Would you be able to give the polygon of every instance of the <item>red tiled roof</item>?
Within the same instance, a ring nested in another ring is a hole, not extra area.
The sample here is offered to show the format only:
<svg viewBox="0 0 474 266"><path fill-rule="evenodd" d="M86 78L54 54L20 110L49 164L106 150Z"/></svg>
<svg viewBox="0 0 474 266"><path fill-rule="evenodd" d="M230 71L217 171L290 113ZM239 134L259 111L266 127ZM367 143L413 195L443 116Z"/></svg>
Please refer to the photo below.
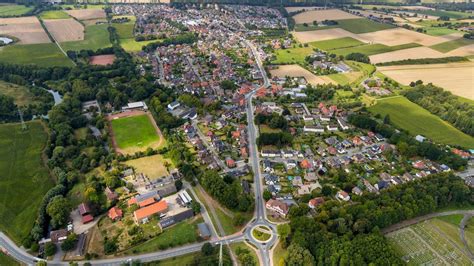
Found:
<svg viewBox="0 0 474 266"><path fill-rule="evenodd" d="M82 223L85 224L86 224L94 220L94 217L92 215L88 214L84 216L82 216Z"/></svg>
<svg viewBox="0 0 474 266"><path fill-rule="evenodd" d="M138 204L140 208L145 207L154 203L155 201L156 200L152 197L147 199L146 199L138 203Z"/></svg>
<svg viewBox="0 0 474 266"><path fill-rule="evenodd" d="M118 219L116 218L121 218L123 217L123 213L121 209L115 206L116 207L111 208L108 213L108 217L113 220Z"/></svg>
<svg viewBox="0 0 474 266"><path fill-rule="evenodd" d="M166 211L168 210L168 206L166 201L162 200L160 201L155 203L151 205L139 209L134 212L134 216L136 220L141 220L150 216L154 214L167 212Z"/></svg>

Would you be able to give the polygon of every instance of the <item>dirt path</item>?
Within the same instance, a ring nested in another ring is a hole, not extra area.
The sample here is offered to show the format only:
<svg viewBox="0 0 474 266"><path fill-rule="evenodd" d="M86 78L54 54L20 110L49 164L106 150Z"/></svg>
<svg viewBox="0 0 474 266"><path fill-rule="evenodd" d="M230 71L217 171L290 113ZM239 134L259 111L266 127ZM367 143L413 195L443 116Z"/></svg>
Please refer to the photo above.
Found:
<svg viewBox="0 0 474 266"><path fill-rule="evenodd" d="M466 214L461 221L460 226L460 235L461 239L464 244L465 248L469 254L469 256L473 261L474 259L474 255L469 246L465 238L465 228L469 219L471 219L474 215L470 214Z"/></svg>

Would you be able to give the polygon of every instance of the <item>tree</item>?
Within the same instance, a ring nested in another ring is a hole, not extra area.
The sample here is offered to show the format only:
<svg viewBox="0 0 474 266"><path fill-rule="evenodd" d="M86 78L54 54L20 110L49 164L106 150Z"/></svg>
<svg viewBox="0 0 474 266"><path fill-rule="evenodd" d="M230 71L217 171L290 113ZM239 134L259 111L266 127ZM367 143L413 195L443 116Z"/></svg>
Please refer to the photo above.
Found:
<svg viewBox="0 0 474 266"><path fill-rule="evenodd" d="M391 121L390 118L389 114L386 114L383 121L384 124L390 124Z"/></svg>
<svg viewBox="0 0 474 266"><path fill-rule="evenodd" d="M288 247L287 255L285 259L285 263L286 265L297 266L302 265L300 266L315 265L315 263L313 255L306 249L296 244L293 244Z"/></svg>
<svg viewBox="0 0 474 266"><path fill-rule="evenodd" d="M191 209L192 209L195 215L200 213L201 211L201 206L198 202L194 201L192 201L191 205Z"/></svg>
<svg viewBox="0 0 474 266"><path fill-rule="evenodd" d="M67 238L61 245L61 249L64 251L69 251L73 249L74 249L75 246L77 241L77 235L73 233L67 237Z"/></svg>
<svg viewBox="0 0 474 266"><path fill-rule="evenodd" d="M55 244L51 242L48 243L47 242L44 248L44 253L47 257L55 255L57 251L57 248Z"/></svg>
<svg viewBox="0 0 474 266"><path fill-rule="evenodd" d="M263 193L263 197L265 201L267 201L271 199L272 197L272 195L270 191L266 190L264 190Z"/></svg>
<svg viewBox="0 0 474 266"><path fill-rule="evenodd" d="M210 243L206 243L202 246L201 251L203 254L203 255L207 256L212 255L214 251L214 247Z"/></svg>
<svg viewBox="0 0 474 266"><path fill-rule="evenodd" d="M178 179L178 180L175 181L175 186L177 190L178 191L180 191L181 190L183 186L183 182L182 181Z"/></svg>
<svg viewBox="0 0 474 266"><path fill-rule="evenodd" d="M72 209L71 205L68 199L64 198L62 195L58 195L51 199L51 200L47 206L47 213L51 218L51 225L55 228L59 228L65 226L69 220L70 212L71 214Z"/></svg>

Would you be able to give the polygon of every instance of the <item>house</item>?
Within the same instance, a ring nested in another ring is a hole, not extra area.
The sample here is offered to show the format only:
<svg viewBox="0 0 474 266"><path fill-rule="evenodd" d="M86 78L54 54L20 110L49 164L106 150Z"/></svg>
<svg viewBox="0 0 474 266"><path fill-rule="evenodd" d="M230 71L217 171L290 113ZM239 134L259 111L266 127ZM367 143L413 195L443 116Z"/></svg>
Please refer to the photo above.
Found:
<svg viewBox="0 0 474 266"><path fill-rule="evenodd" d="M160 226L162 230L177 223L190 218L194 216L194 212L192 209L188 209L184 211L179 213L172 216L167 217L160 220L159 225Z"/></svg>
<svg viewBox="0 0 474 266"><path fill-rule="evenodd" d="M261 152L261 156L263 157L272 158L276 157L280 154L279 153L278 151L268 150L262 150Z"/></svg>
<svg viewBox="0 0 474 266"><path fill-rule="evenodd" d="M338 123L342 130L348 130L349 128L349 126L343 119L338 117L337 120Z"/></svg>
<svg viewBox="0 0 474 266"><path fill-rule="evenodd" d="M300 176L296 176L290 181L292 181L292 185L295 187L298 187L303 185L303 182L301 177Z"/></svg>
<svg viewBox="0 0 474 266"><path fill-rule="evenodd" d="M126 106L122 107L123 112L124 111L129 110L137 110L139 109L144 110L148 110L148 108L145 102L141 101L140 102L136 102L128 103Z"/></svg>
<svg viewBox="0 0 474 266"><path fill-rule="evenodd" d="M123 216L123 213L121 209L115 206L108 211L108 216L111 220L116 221L120 220Z"/></svg>
<svg viewBox="0 0 474 266"><path fill-rule="evenodd" d="M249 182L248 181L248 180L243 179L241 182L242 190L243 188L244 193L249 194L250 194L251 191Z"/></svg>
<svg viewBox="0 0 474 266"><path fill-rule="evenodd" d="M205 223L200 223L196 226L198 226L198 229L199 235L201 238L206 240L210 238L211 237L211 233L207 224Z"/></svg>
<svg viewBox="0 0 474 266"><path fill-rule="evenodd" d="M324 127L320 126L304 126L303 130L304 132L319 133L324 133L325 130Z"/></svg>
<svg viewBox="0 0 474 266"><path fill-rule="evenodd" d="M308 203L308 206L312 209L313 209L320 205L324 203L325 201L323 197L312 198Z"/></svg>
<svg viewBox="0 0 474 266"><path fill-rule="evenodd" d="M146 201L148 200L149 204L146 204L146 203L142 206L146 206L154 202L160 200L160 196L157 191L154 191L139 195L138 195L132 198L127 201L129 207L130 206L134 204L140 205L141 202ZM152 199L154 201L152 202L148 199Z"/></svg>
<svg viewBox="0 0 474 266"><path fill-rule="evenodd" d="M331 132L338 131L338 126L333 124L331 124L327 125L328 132L329 131L333 131Z"/></svg>
<svg viewBox="0 0 474 266"><path fill-rule="evenodd" d="M377 133L375 136L375 139L379 142L384 141L384 137L380 134Z"/></svg>
<svg viewBox="0 0 474 266"><path fill-rule="evenodd" d="M106 187L104 191L104 194L105 192L107 198L109 201L113 201L117 200L118 196L118 194L114 191L108 187Z"/></svg>
<svg viewBox="0 0 474 266"><path fill-rule="evenodd" d="M363 194L362 190L358 187L357 186L352 189L352 193L359 196Z"/></svg>
<svg viewBox="0 0 474 266"><path fill-rule="evenodd" d="M350 199L350 197L348 193L344 191L341 190L337 192L336 197L337 198L344 201L349 201Z"/></svg>
<svg viewBox="0 0 474 266"><path fill-rule="evenodd" d="M465 180L465 184L470 187L473 188L474 188L474 177L467 177Z"/></svg>
<svg viewBox="0 0 474 266"><path fill-rule="evenodd" d="M279 182L279 180L278 176L273 175L269 174L269 175L264 176L265 182L267 185L271 185L275 184Z"/></svg>
<svg viewBox="0 0 474 266"><path fill-rule="evenodd" d="M271 173L273 173L274 169L273 169L271 161L267 160L263 160L262 163L264 172Z"/></svg>
<svg viewBox="0 0 474 266"><path fill-rule="evenodd" d="M285 164L286 164L286 168L288 169L292 169L296 167L297 165L296 161L291 159L289 160L287 160Z"/></svg>
<svg viewBox="0 0 474 266"><path fill-rule="evenodd" d="M234 160L230 158L228 158L227 157L226 162L227 167L232 168L236 167L236 164Z"/></svg>
<svg viewBox="0 0 474 266"><path fill-rule="evenodd" d="M137 224L140 223L147 223L152 215L162 214L167 212L168 210L168 205L166 201L165 200L161 200L161 201L155 203L139 209L134 212L134 219Z"/></svg>
<svg viewBox="0 0 474 266"><path fill-rule="evenodd" d="M50 236L51 242L55 243L56 244L61 242L67 239L67 238L69 232L65 229L58 229L60 230L55 230L50 232Z"/></svg>
<svg viewBox="0 0 474 266"><path fill-rule="evenodd" d="M85 224L89 223L89 222L93 221L94 217L93 216L90 212L90 210L89 206L85 203L81 203L78 207L79 212L82 217L82 223Z"/></svg>
<svg viewBox="0 0 474 266"><path fill-rule="evenodd" d="M320 184L318 183L310 183L312 184L308 184L302 185L299 189L298 187L297 194L300 196L308 194L310 194L314 189L319 188L320 188Z"/></svg>
<svg viewBox="0 0 474 266"><path fill-rule="evenodd" d="M177 101L175 101L171 103L167 106L169 110L173 111L174 110L180 106L180 103Z"/></svg>
<svg viewBox="0 0 474 266"><path fill-rule="evenodd" d="M287 217L285 216L288 214L289 208L287 204L285 202L271 199L266 202L266 208L277 213L279 215L283 217Z"/></svg>
<svg viewBox="0 0 474 266"><path fill-rule="evenodd" d="M176 185L175 187L174 183L170 183L172 184L163 185L158 188L156 192L157 192L160 197L162 198L175 193L177 192Z"/></svg>
<svg viewBox="0 0 474 266"><path fill-rule="evenodd" d="M309 169L312 168L312 164L311 163L308 159L303 159L305 160L302 160L300 164L301 168L305 169Z"/></svg>

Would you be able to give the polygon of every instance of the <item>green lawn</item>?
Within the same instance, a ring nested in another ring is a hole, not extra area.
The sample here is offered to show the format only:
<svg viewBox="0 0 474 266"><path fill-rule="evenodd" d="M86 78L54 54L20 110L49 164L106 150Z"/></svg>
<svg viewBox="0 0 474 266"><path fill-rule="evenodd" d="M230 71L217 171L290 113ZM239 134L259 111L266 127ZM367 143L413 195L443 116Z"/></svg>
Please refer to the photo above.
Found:
<svg viewBox="0 0 474 266"><path fill-rule="evenodd" d="M117 143L120 148L137 147L145 147L150 144L154 142L159 140L159 138L156 131L147 115L140 115L138 116L128 117L117 119L112 120L111 124L112 124L113 133L117 142Z"/></svg>
<svg viewBox="0 0 474 266"><path fill-rule="evenodd" d="M338 20L338 27L357 34L366 33L394 28L396 27L388 24L387 24L375 22L368 19L362 18L355 18L357 19Z"/></svg>
<svg viewBox="0 0 474 266"><path fill-rule="evenodd" d="M313 47L309 46L307 47L301 47L285 49L279 49L275 51L276 59L271 63L276 64L291 64L295 63L298 64L302 64L305 62L305 58L309 55L313 53Z"/></svg>
<svg viewBox="0 0 474 266"><path fill-rule="evenodd" d="M101 48L111 47L108 29L108 24L101 24L99 25L90 25L85 28L85 33L84 40L80 41L67 42L61 43L62 48L66 51L72 50L76 51L85 50L92 50L94 51Z"/></svg>
<svg viewBox="0 0 474 266"><path fill-rule="evenodd" d="M460 225L462 218L463 220L464 215L460 214L455 214L453 215L443 216L436 218L438 219L449 223L453 225L458 226Z"/></svg>
<svg viewBox="0 0 474 266"><path fill-rule="evenodd" d="M417 47L421 46L421 45L414 43L410 43L401 45L393 46L389 46L381 44L371 44L352 47L333 50L329 52L336 54L337 55L341 55L345 56L351 53L360 53L364 54L368 56L383 53L399 50Z"/></svg>
<svg viewBox="0 0 474 266"><path fill-rule="evenodd" d="M10 83L5 82L0 80L0 94L6 95L14 98L14 102L19 106L26 106L26 105L34 103L34 97L35 97L26 87Z"/></svg>
<svg viewBox="0 0 474 266"><path fill-rule="evenodd" d="M343 37L345 38L331 39L333 40L318 41L309 43L309 46L310 45L321 50L327 51L344 48L359 46L364 45L364 43L360 41L350 37Z"/></svg>
<svg viewBox="0 0 474 266"><path fill-rule="evenodd" d="M239 242L241 243L232 243L230 246L231 249L235 255L239 255L237 254L239 250L243 251L247 251L254 259L254 261L258 263L259 261L258 257L254 249L253 249L243 242Z"/></svg>
<svg viewBox="0 0 474 266"><path fill-rule="evenodd" d="M52 11L45 11L40 14L40 18L43 19L66 19L71 18L66 12L59 10L54 10Z"/></svg>
<svg viewBox="0 0 474 266"><path fill-rule="evenodd" d="M474 44L474 40L464 39L466 38L463 38L455 40L446 42L445 42L434 45L429 48L431 48L440 52L445 53L456 49L461 47L469 45Z"/></svg>
<svg viewBox="0 0 474 266"><path fill-rule="evenodd" d="M11 266L16 266L21 264L19 263L11 257L5 254L0 251L0 265Z"/></svg>
<svg viewBox="0 0 474 266"><path fill-rule="evenodd" d="M33 10L33 8L32 6L28 7L23 5L16 5L12 4L10 5L0 5L0 17L15 16L19 16L24 14L28 12Z"/></svg>
<svg viewBox="0 0 474 266"><path fill-rule="evenodd" d="M0 229L10 236L16 243L20 243L29 233L33 225L42 197L54 184L54 183L47 170L42 163L41 154L47 139L47 134L40 122L29 122L27 131L21 131L21 124L4 124L0 126L0 171L2 174L0 180Z"/></svg>
<svg viewBox="0 0 474 266"><path fill-rule="evenodd" d="M416 135L420 134L440 143L458 145L468 148L474 148L474 138L465 134L440 118L432 114L428 111L414 103L411 102L404 97L400 96L400 97L381 99L378 100L376 105L369 108L371 112L385 116L386 114L390 115L391 120L396 126L409 131L411 135Z"/></svg>
<svg viewBox="0 0 474 266"><path fill-rule="evenodd" d="M270 239L271 235L268 233L267 233L254 229L252 232L253 237L258 240L261 241L268 241L266 240ZM263 230L265 230L264 228Z"/></svg>
<svg viewBox="0 0 474 266"><path fill-rule="evenodd" d="M56 44L52 43L45 43L43 44L13 45L0 48L0 62L5 62L19 64L34 64L41 67L61 66L65 66L69 67L73 66L72 61L62 53L59 49Z"/></svg>

